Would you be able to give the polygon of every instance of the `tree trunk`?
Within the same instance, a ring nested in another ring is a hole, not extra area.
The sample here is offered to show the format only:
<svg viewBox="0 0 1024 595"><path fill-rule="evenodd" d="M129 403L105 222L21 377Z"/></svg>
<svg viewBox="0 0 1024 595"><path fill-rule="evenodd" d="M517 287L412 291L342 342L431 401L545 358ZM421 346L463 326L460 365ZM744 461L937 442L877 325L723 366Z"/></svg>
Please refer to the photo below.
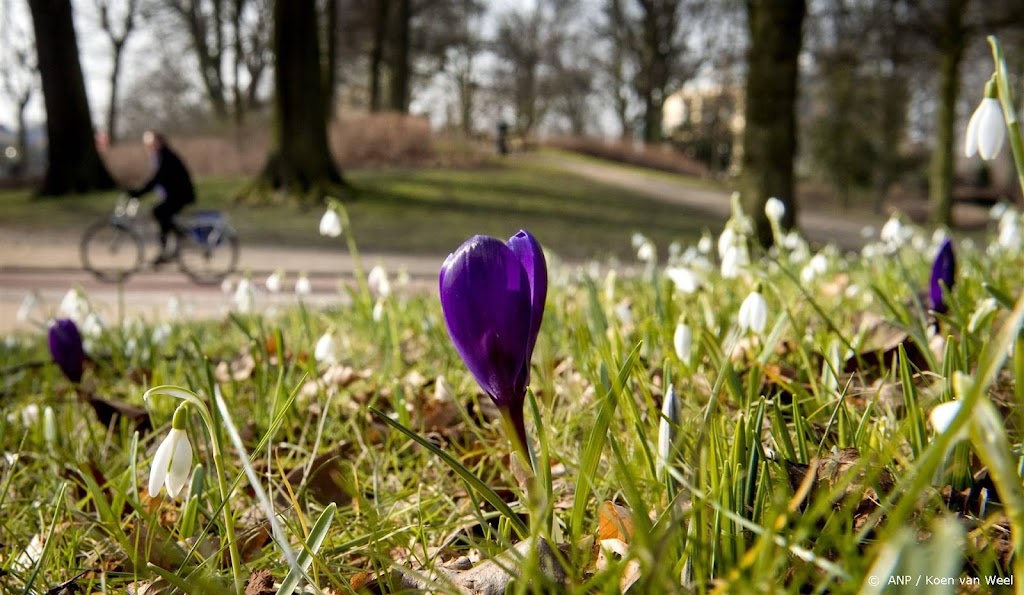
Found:
<svg viewBox="0 0 1024 595"><path fill-rule="evenodd" d="M764 204L771 195L778 198L787 206L782 225L787 228L796 224L796 201L794 195L794 160L797 148L795 107L797 95L798 61L802 40L802 25L806 10L806 0L748 0L747 7L751 43L748 52L748 65L745 98L746 119L743 142L744 209L754 221L757 240L764 246L770 246L772 241L771 229L764 212Z"/></svg>
<svg viewBox="0 0 1024 595"><path fill-rule="evenodd" d="M952 201L955 160L954 156L956 107L960 83L960 65L962 60L967 36L963 26L963 20L969 0L949 0L945 8L942 31L939 36L941 52L939 70L939 103L937 111L936 142L932 155L929 189L930 200L932 208L931 218L934 223L940 225L952 225Z"/></svg>
<svg viewBox="0 0 1024 595"><path fill-rule="evenodd" d="M382 93L381 88L384 47L386 37L390 0L375 0L376 12L374 24L373 40L369 63L370 94L369 101L369 109L373 112L381 111L382 105Z"/></svg>
<svg viewBox="0 0 1024 595"><path fill-rule="evenodd" d="M393 21L394 25L389 31L390 59L389 109L395 111L403 113L408 112L410 80L410 34L411 0L396 0Z"/></svg>
<svg viewBox="0 0 1024 595"><path fill-rule="evenodd" d="M115 41L114 43L112 59L113 63L110 78L110 89L108 110L107 117L107 135L109 143L114 143L116 139L118 107L118 85L124 46L124 39L119 42Z"/></svg>
<svg viewBox="0 0 1024 595"><path fill-rule="evenodd" d="M240 80L240 76L244 59L244 53L241 27L242 13L245 7L245 0L234 0L232 16L233 74L233 113L236 127L240 129L244 122L246 107L245 97Z"/></svg>
<svg viewBox="0 0 1024 595"><path fill-rule="evenodd" d="M339 13L341 9L339 0L328 0L326 4L326 34L327 38L325 63L324 68L324 79L326 120L330 122L333 118L335 112L334 108L337 88L337 73L339 62L338 54L340 43L339 39L340 33Z"/></svg>
<svg viewBox="0 0 1024 595"><path fill-rule="evenodd" d="M26 109L32 95L31 91L27 91L19 99L17 104L16 123L16 140L18 152L18 159L11 171L13 177L20 178L28 171L29 161L26 120L25 115Z"/></svg>
<svg viewBox="0 0 1024 595"><path fill-rule="evenodd" d="M275 58L275 110L274 145L262 174L262 181L276 188L284 188L293 193L323 198L332 186L342 184L342 178L332 159L327 141L322 70L316 7L313 2L297 2L290 0L276 0L274 4L274 27L273 42Z"/></svg>
<svg viewBox="0 0 1024 595"><path fill-rule="evenodd" d="M662 116L662 106L660 101L655 97L655 93L653 89L646 89L644 97L644 141L648 144L656 144L661 142L662 138L661 120Z"/></svg>
<svg viewBox="0 0 1024 595"><path fill-rule="evenodd" d="M115 184L96 150L93 127L81 68L70 0L28 0L34 27L39 69L47 115L48 161L46 173L38 194L43 195L61 195L113 188Z"/></svg>

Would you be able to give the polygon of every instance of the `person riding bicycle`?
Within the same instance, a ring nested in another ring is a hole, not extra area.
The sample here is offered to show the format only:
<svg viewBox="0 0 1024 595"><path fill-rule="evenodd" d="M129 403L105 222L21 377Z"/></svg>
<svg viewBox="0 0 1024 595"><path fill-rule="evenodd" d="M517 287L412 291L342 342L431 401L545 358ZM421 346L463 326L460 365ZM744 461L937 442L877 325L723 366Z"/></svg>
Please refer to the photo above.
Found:
<svg viewBox="0 0 1024 595"><path fill-rule="evenodd" d="M165 136L154 130L147 130L143 136L143 141L152 156L154 174L143 186L129 191L130 196L137 198L155 190L159 198L152 211L153 216L160 225L160 255L152 262L154 266L172 261L176 257L181 241L181 234L174 222L174 217L188 205L195 202L195 192L191 177L185 165L178 155L169 147ZM168 252L167 245L168 234L175 234L175 245L174 252Z"/></svg>

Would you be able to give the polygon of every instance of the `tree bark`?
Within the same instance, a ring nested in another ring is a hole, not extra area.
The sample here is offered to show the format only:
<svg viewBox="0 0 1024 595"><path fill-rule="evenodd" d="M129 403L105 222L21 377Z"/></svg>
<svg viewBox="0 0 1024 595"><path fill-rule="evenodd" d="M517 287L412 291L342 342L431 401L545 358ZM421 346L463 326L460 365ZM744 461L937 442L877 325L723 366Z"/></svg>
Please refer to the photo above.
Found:
<svg viewBox="0 0 1024 595"><path fill-rule="evenodd" d="M263 171L262 180L275 188L284 188L295 194L325 196L332 186L342 184L342 177L334 163L328 146L326 128L325 92L322 75L321 49L316 7L313 2L296 2L292 0L276 0L274 4L274 24L273 43L275 58L275 112L274 145Z"/></svg>
<svg viewBox="0 0 1024 595"><path fill-rule="evenodd" d="M967 37L964 25L964 18L969 0L948 0L945 7L940 35L939 94L939 105L937 110L936 143L932 153L929 192L932 209L931 218L934 223L940 225L952 225L952 199L955 162L954 158L956 107L960 83L960 69Z"/></svg>
<svg viewBox="0 0 1024 595"><path fill-rule="evenodd" d="M109 142L112 143L117 139L118 93L118 87L124 43L123 41L114 43L113 57L113 64L110 79L110 89L107 119L107 134Z"/></svg>
<svg viewBox="0 0 1024 595"><path fill-rule="evenodd" d="M384 65L384 47L386 38L390 0L375 0L376 10L373 35L369 64L370 95L369 100L369 108L371 112L381 111L383 105L381 85L382 81L382 69Z"/></svg>
<svg viewBox="0 0 1024 595"><path fill-rule="evenodd" d="M411 0L396 0L393 18L394 26L390 28L389 35L390 78L388 106L390 110L404 113L408 112L410 81L410 34Z"/></svg>
<svg viewBox="0 0 1024 595"><path fill-rule="evenodd" d="M324 79L326 120L330 122L333 118L335 112L334 108L336 96L339 61L338 55L340 44L339 40L340 32L339 12L341 8L339 0L326 0L326 34L327 38L324 71Z"/></svg>
<svg viewBox="0 0 1024 595"><path fill-rule="evenodd" d="M764 204L771 195L778 198L787 206L782 225L787 228L796 224L797 207L794 195L794 160L797 148L795 107L797 95L798 59L802 42L802 26L806 10L806 0L747 0L747 11L751 42L748 51L748 65L745 98L746 121L744 130L742 163L744 180L743 204L746 212L755 222L756 239L765 247L772 244L772 233L764 211Z"/></svg>
<svg viewBox="0 0 1024 595"><path fill-rule="evenodd" d="M38 194L55 196L113 188L115 184L99 156L95 145L94 132L81 68L70 0L28 0L34 28L39 68L47 116L48 154L47 170Z"/></svg>

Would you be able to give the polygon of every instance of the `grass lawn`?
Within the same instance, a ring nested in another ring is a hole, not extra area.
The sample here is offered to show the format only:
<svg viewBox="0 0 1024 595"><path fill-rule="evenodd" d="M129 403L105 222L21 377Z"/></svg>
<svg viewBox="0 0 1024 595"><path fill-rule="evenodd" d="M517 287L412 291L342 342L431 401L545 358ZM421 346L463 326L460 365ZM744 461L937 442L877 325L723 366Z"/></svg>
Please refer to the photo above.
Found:
<svg viewBox="0 0 1024 595"><path fill-rule="evenodd" d="M357 199L348 206L360 249L370 252L409 252L446 254L475 232L506 238L520 228L529 229L562 257L575 259L630 254L630 234L639 230L663 247L673 240L693 240L706 228L717 230L724 223L710 216L648 199L642 195L594 182L535 163L493 163L483 167L465 170L435 169L388 169L348 171L346 176L356 189ZM244 242L293 245L317 245L330 243L315 234L321 209L303 209L281 204L251 205L234 203L232 196L245 184L244 178L200 180L198 186L201 207L228 210ZM7 228L61 230L73 233L112 208L116 193L96 193L68 199L33 199L28 191L0 192L0 225Z"/></svg>

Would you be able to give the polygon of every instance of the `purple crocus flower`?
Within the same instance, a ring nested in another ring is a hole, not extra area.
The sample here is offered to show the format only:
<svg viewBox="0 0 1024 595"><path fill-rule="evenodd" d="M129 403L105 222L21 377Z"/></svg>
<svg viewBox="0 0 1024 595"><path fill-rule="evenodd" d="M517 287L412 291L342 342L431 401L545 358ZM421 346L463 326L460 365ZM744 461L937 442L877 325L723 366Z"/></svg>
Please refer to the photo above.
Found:
<svg viewBox="0 0 1024 595"><path fill-rule="evenodd" d="M506 242L487 236L478 235L469 239L447 258L441 268L439 281L442 310L452 342L468 368L483 389L494 401L513 429L524 453L528 451L523 414L523 404L530 377L530 361L542 320L547 290L547 268L541 246L531 234L521 230Z"/></svg>
<svg viewBox="0 0 1024 595"><path fill-rule="evenodd" d="M945 300L945 293L952 288L954 281L956 264L951 240L947 238L942 244L933 264L930 282L930 295L932 310L938 313L944 313L949 310Z"/></svg>
<svg viewBox="0 0 1024 595"><path fill-rule="evenodd" d="M56 363L71 382L76 383L81 381L85 356L81 335L75 323L69 319L57 319L50 328L48 335L48 344L52 359Z"/></svg>

